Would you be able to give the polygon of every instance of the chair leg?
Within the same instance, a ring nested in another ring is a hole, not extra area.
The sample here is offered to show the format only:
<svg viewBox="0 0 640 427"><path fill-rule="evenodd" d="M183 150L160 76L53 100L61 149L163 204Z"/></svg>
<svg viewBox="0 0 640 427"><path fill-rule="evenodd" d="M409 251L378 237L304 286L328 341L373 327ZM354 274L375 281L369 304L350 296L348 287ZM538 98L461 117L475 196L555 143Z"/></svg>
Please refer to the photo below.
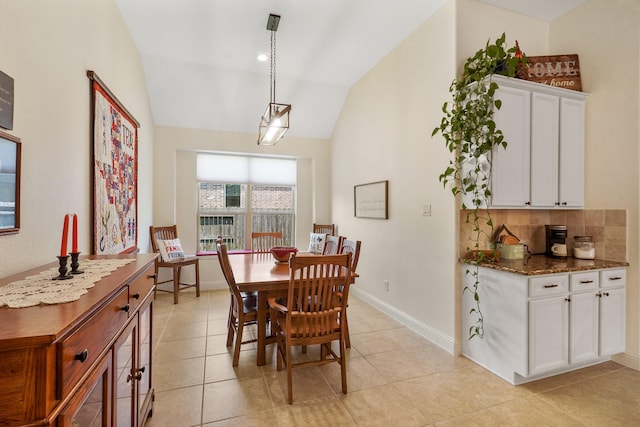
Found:
<svg viewBox="0 0 640 427"><path fill-rule="evenodd" d="M196 292L196 296L199 297L200 297L200 287L199 268L199 262L197 262L194 264L195 268L195 278Z"/></svg>
<svg viewBox="0 0 640 427"><path fill-rule="evenodd" d="M173 270L173 286L174 300L174 304L178 304L179 285L180 281L180 267L174 267Z"/></svg>
<svg viewBox="0 0 640 427"><path fill-rule="evenodd" d="M234 350L233 362L232 366L234 367L238 366L239 362L239 357L242 343L243 335L244 318L241 314L237 321L237 325L236 340Z"/></svg>
<svg viewBox="0 0 640 427"><path fill-rule="evenodd" d="M233 314L233 309L232 305L230 305L228 318L227 325L228 330L226 347L227 346L228 347L232 345L235 332L236 322L235 316ZM231 304L233 304L232 300ZM233 300L233 296L232 299Z"/></svg>
<svg viewBox="0 0 640 427"><path fill-rule="evenodd" d="M339 361L341 371L342 389L343 394L347 394L347 372L345 352L345 340L341 338L339 342L340 348L340 363Z"/></svg>
<svg viewBox="0 0 640 427"><path fill-rule="evenodd" d="M344 342L346 348L351 348L350 338L348 324L347 315L346 310L340 314L344 317L340 320L343 322L342 325L344 328L345 334L345 338Z"/></svg>
<svg viewBox="0 0 640 427"><path fill-rule="evenodd" d="M287 371L288 394L288 403L291 404L293 403L292 382L292 366L291 345L288 343L286 343L286 362L285 360Z"/></svg>

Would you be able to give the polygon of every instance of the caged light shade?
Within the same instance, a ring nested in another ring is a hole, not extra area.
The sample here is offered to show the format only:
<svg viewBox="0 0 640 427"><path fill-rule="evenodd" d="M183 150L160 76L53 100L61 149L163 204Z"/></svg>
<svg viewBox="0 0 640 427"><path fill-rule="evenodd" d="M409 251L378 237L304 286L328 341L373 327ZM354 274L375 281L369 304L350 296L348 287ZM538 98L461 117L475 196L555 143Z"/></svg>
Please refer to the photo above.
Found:
<svg viewBox="0 0 640 427"><path fill-rule="evenodd" d="M261 118L259 126L258 145L275 145L285 134L289 128L289 117L291 108L291 104L283 104L275 102L276 72L276 51L275 34L279 25L280 15L270 14L268 19L267 28L271 33L271 44L270 53L271 57L270 70L270 102Z"/></svg>

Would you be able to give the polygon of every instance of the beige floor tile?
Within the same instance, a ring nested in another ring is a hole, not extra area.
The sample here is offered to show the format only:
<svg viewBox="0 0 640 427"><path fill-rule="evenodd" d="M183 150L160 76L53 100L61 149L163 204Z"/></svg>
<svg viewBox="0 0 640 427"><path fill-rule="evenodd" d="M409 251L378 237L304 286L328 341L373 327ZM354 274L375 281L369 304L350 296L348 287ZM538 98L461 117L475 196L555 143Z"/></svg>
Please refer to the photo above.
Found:
<svg viewBox="0 0 640 427"><path fill-rule="evenodd" d="M203 423L207 423L250 414L265 411L273 408L267 387L263 377L242 380L233 380L223 381L205 384L204 388L203 407Z"/></svg>
<svg viewBox="0 0 640 427"><path fill-rule="evenodd" d="M515 399L531 395L528 391L509 384L477 366L472 366L465 368L443 372L394 383L394 384L403 395L413 403L426 418L428 422L432 423L479 410Z"/></svg>
<svg viewBox="0 0 640 427"><path fill-rule="evenodd" d="M235 379L245 379L262 377L262 368L256 365L256 350L241 351L238 367L232 367L233 357L232 349L228 354L220 354L206 357L205 374L205 383Z"/></svg>
<svg viewBox="0 0 640 427"><path fill-rule="evenodd" d="M160 338L165 341L177 341L189 338L203 337L207 335L207 322L178 321L174 319L170 319L165 328Z"/></svg>
<svg viewBox="0 0 640 427"><path fill-rule="evenodd" d="M336 395L320 371L318 367L311 366L311 367L294 368L292 372L293 403L301 403ZM267 383L274 406L288 405L288 395L287 374L285 368L281 371L269 372L265 372L265 379Z"/></svg>
<svg viewBox="0 0 640 427"><path fill-rule="evenodd" d="M177 360L160 363L154 363L153 368L153 385L156 391L161 391L187 387L196 385L203 384L204 377L205 357L192 358L194 359Z"/></svg>
<svg viewBox="0 0 640 427"><path fill-rule="evenodd" d="M207 341L206 337L198 337L184 340L170 341L160 341L155 349L154 356L154 362L159 363L205 356L205 353Z"/></svg>
<svg viewBox="0 0 640 427"><path fill-rule="evenodd" d="M272 421L277 419L276 410L266 410L266 411L254 413L242 416L235 417L209 423L203 424L203 427L263 427L266 425L276 425L279 427L284 427L293 426L293 424L286 424L280 422L276 423Z"/></svg>
<svg viewBox="0 0 640 427"><path fill-rule="evenodd" d="M550 390L570 384L593 378L620 370L625 368L623 366L611 361L606 362L580 369L563 374L557 375L540 380L524 384L521 387L536 393Z"/></svg>
<svg viewBox="0 0 640 427"><path fill-rule="evenodd" d="M415 347L428 343L428 341L405 327L351 335L351 344L362 356L390 351Z"/></svg>
<svg viewBox="0 0 640 427"><path fill-rule="evenodd" d="M359 357L360 358L348 359L346 364L347 368L347 390L350 392L361 390L387 384L388 380L365 358ZM319 367L322 373L336 394L342 394L342 389L341 371L339 363L332 363Z"/></svg>
<svg viewBox="0 0 640 427"><path fill-rule="evenodd" d="M194 387L164 391L156 391L154 404L153 415L146 423L146 427L183 427L200 425L202 412L203 390L202 384Z"/></svg>
<svg viewBox="0 0 640 427"><path fill-rule="evenodd" d="M640 372L625 368L606 375L566 385L566 386L538 394L541 399L574 418L588 425L640 425Z"/></svg>
<svg viewBox="0 0 640 427"><path fill-rule="evenodd" d="M384 330L388 329L401 328L403 327L403 325L385 315L378 312L378 314L368 314L361 316L355 315L349 308L348 312L349 330L351 334L356 334L360 333Z"/></svg>
<svg viewBox="0 0 640 427"><path fill-rule="evenodd" d="M351 416L355 420L357 425L366 426L392 426L421 427L426 425L427 421L423 415L412 405L410 401L400 394L394 386L388 384L377 387L353 392L346 395L340 395L343 403Z"/></svg>
<svg viewBox="0 0 640 427"><path fill-rule="evenodd" d="M274 421L271 425L284 426L317 426L348 427L357 425L348 412L341 400L337 396L333 396L317 400L309 401L294 405L288 405L276 408Z"/></svg>

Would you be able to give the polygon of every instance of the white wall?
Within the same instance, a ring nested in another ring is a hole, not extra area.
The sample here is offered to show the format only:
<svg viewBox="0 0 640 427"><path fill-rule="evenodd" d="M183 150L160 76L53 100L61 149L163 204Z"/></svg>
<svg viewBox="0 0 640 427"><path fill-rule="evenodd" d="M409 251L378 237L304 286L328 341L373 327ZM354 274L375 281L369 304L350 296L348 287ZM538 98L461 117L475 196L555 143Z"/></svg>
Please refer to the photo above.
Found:
<svg viewBox="0 0 640 427"><path fill-rule="evenodd" d="M639 313L640 301L639 267L640 260L639 243L639 175L640 135L638 127L640 115L640 2L627 0L591 0L567 15L553 22L550 33L550 54L575 53L579 55L583 91L590 93L586 110L585 187L585 207L591 209L627 209L627 260L630 264L627 271L627 292L626 355L618 361L640 370L640 323Z"/></svg>
<svg viewBox="0 0 640 427"><path fill-rule="evenodd" d="M147 229L151 221L151 201L152 179L151 166L153 126L143 73L138 54L113 0L94 0L90 1L68 0L44 1L32 0L0 0L0 69L15 80L14 129L7 132L22 139L21 226L19 234L0 237L0 278L32 267L55 261L60 249L60 241L64 214L73 212L79 215L79 249L84 254L93 253L91 214L93 210L91 194L93 182L91 174L90 100L90 82L86 75L86 70L93 70L141 124L139 131L138 164L139 180L138 219L141 231ZM147 232L139 235L139 247L148 247Z"/></svg>
<svg viewBox="0 0 640 427"><path fill-rule="evenodd" d="M330 215L331 197L330 187L331 169L328 141L323 139L299 138L287 136L273 147L256 146L257 134L221 132L169 127L157 127L155 131L154 169L154 224L159 225L177 224L180 238L186 252L192 254L196 252L198 239L197 208L196 153L210 151L218 152L241 153L288 157L297 159L298 168L296 201L297 205L296 226L296 246L300 248L308 247L309 237L313 222L328 220ZM201 257L201 286L206 289L226 287L216 257ZM185 276L186 281L190 280L190 276Z"/></svg>
<svg viewBox="0 0 640 427"><path fill-rule="evenodd" d="M332 169L333 221L340 226L340 234L363 242L358 268L360 277L351 291L388 312L400 316L407 323L450 351L454 351L456 268L456 205L451 193L442 189L437 176L447 165L448 153L443 144L431 138L431 133L438 123L442 104L447 98L449 85L455 73L455 29L454 2L449 2L361 79L350 91L332 137ZM362 219L353 217L353 185L389 179L389 220ZM422 204L432 204L432 217L422 217ZM389 280L390 288L387 293L384 289L383 280Z"/></svg>

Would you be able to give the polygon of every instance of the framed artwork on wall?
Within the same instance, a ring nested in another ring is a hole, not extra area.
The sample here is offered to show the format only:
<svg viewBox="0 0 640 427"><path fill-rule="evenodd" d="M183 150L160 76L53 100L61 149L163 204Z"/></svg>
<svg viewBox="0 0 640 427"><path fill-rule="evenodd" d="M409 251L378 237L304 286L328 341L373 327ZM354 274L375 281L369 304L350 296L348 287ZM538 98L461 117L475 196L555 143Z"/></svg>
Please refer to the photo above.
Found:
<svg viewBox="0 0 640 427"><path fill-rule="evenodd" d="M19 232L20 224L20 181L21 159L21 139L1 131L0 132L0 235L5 234L15 234Z"/></svg>
<svg viewBox="0 0 640 427"><path fill-rule="evenodd" d="M93 71L88 71L87 75L91 81L91 129L93 156L93 221L94 227L93 234L94 254L113 254L135 252L138 248L137 188L138 178L137 161L138 129L140 125Z"/></svg>
<svg viewBox="0 0 640 427"><path fill-rule="evenodd" d="M388 219L388 180L364 184L354 186L354 216L360 218L384 219Z"/></svg>

